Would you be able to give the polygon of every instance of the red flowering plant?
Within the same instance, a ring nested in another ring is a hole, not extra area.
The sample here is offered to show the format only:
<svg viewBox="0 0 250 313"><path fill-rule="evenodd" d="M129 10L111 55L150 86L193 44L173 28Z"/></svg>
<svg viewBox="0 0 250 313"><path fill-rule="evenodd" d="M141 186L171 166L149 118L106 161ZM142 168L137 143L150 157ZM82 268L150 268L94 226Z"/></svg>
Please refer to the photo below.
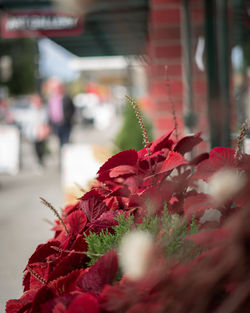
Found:
<svg viewBox="0 0 250 313"><path fill-rule="evenodd" d="M200 133L179 139L173 138L174 130L149 144L145 130L144 133L145 148L139 151L131 150L123 151L113 156L99 169L96 181L88 192L83 195L76 204L66 206L60 216L49 202L41 198L42 202L56 214L57 219L53 228L54 236L46 243L39 245L28 261L23 278L24 293L19 300L9 300L6 305L6 313L55 313L140 312L189 312L196 313L215 312L222 313L237 312L241 313L250 312L250 222L250 199L248 191L250 186L250 157L240 151L240 141L236 150L220 147L191 159L187 157L202 140ZM140 125L144 128L137 109ZM205 183L207 192L201 191ZM135 101L128 98L135 107Z"/></svg>

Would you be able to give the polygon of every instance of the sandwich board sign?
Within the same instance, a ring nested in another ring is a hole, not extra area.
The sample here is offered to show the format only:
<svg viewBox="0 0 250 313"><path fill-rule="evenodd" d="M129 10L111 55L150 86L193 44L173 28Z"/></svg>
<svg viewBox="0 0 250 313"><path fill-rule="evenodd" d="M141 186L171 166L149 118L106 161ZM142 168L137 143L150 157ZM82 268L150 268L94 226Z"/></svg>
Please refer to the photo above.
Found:
<svg viewBox="0 0 250 313"><path fill-rule="evenodd" d="M9 174L13 175L17 174L19 170L20 152L20 133L17 127L16 126L8 125L0 125L0 173Z"/></svg>
<svg viewBox="0 0 250 313"><path fill-rule="evenodd" d="M65 201L67 204L74 203L77 199L83 195L81 189L87 191L92 181L96 178L97 172L102 164L111 156L110 153L109 148L103 145L96 145L88 144L76 143L74 144L65 144L62 149L62 153L61 158L62 164L61 168L62 172L62 185L65 197Z"/></svg>

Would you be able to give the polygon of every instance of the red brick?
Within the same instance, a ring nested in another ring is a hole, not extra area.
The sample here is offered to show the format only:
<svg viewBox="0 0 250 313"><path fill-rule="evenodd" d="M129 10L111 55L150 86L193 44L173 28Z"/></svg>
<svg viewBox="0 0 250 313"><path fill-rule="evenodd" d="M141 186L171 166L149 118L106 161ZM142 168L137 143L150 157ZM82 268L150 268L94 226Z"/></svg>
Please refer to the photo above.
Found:
<svg viewBox="0 0 250 313"><path fill-rule="evenodd" d="M151 92L154 97L170 96L168 94L168 90L166 86L166 82L164 81L159 81L155 82L152 82L151 85ZM183 85L182 81L178 81L170 80L169 85L170 83L170 88L171 96L180 96L181 98L183 91Z"/></svg>
<svg viewBox="0 0 250 313"><path fill-rule="evenodd" d="M199 130L200 131L203 133L208 130L208 119L207 115L203 114L199 114L198 121L198 123L197 127Z"/></svg>
<svg viewBox="0 0 250 313"><path fill-rule="evenodd" d="M155 138L159 138L164 135L169 131L171 130L169 129L168 131L164 130L162 130L156 129L155 132ZM178 129L178 134L179 138L184 136L184 129ZM175 134L173 134L174 137L171 137L175 139L175 135Z"/></svg>
<svg viewBox="0 0 250 313"><path fill-rule="evenodd" d="M206 94L207 90L207 84L206 80L195 80L193 83L193 90L194 94Z"/></svg>
<svg viewBox="0 0 250 313"><path fill-rule="evenodd" d="M180 41L181 37L181 33L180 26L175 26L171 27L163 27L165 28L153 27L151 28L150 37L151 42L154 41Z"/></svg>
<svg viewBox="0 0 250 313"><path fill-rule="evenodd" d="M159 97L163 97L167 95L167 92L166 83L162 82L153 82L152 84L151 82L150 91L151 95L156 98Z"/></svg>
<svg viewBox="0 0 250 313"><path fill-rule="evenodd" d="M166 76L166 72L165 65L161 64L162 65L156 64L150 66L150 73L156 78L165 78ZM176 64L178 65L168 65L167 68L167 73L169 78L174 77L179 77L181 80L182 70L182 65L180 64Z"/></svg>
<svg viewBox="0 0 250 313"><path fill-rule="evenodd" d="M169 81L170 87L169 86L170 90L172 96L178 96L176 95L182 96L183 92L183 85L182 81L169 80L171 81Z"/></svg>
<svg viewBox="0 0 250 313"><path fill-rule="evenodd" d="M167 98L168 99L155 99L157 100L152 99L149 104L151 109L154 111L160 112L163 113L167 113L172 112L172 103L173 103L174 108L175 110L178 114L183 111L183 104L181 99L172 99L172 102Z"/></svg>
<svg viewBox="0 0 250 313"><path fill-rule="evenodd" d="M163 59L180 59L182 54L182 49L181 45L169 46L165 46L166 45L162 46L157 46L153 47L153 53L156 58Z"/></svg>
<svg viewBox="0 0 250 313"><path fill-rule="evenodd" d="M174 124L174 119L171 117L161 117L155 120L155 124L157 128L157 129L168 132L166 131L173 129L175 125ZM184 126L183 119L179 117L178 116L177 121L178 133L183 131Z"/></svg>
<svg viewBox="0 0 250 313"><path fill-rule="evenodd" d="M180 64L176 64L172 65L168 65L167 70L168 75L169 77L174 76L181 76L182 74L182 65Z"/></svg>
<svg viewBox="0 0 250 313"><path fill-rule="evenodd" d="M204 20L204 12L203 8L199 8L195 7L196 8L191 8L191 12L190 12L192 23L192 24L196 23L194 24L203 24Z"/></svg>
<svg viewBox="0 0 250 313"><path fill-rule="evenodd" d="M180 25L181 21L180 14L180 9L176 8L168 8L166 9L153 9L153 11L151 13L151 23L154 25Z"/></svg>

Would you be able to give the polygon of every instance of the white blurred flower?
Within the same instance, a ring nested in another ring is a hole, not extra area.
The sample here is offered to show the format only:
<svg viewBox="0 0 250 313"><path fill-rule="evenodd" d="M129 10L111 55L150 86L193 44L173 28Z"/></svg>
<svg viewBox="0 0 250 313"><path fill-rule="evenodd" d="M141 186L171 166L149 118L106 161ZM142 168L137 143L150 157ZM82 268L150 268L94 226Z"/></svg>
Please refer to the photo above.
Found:
<svg viewBox="0 0 250 313"><path fill-rule="evenodd" d="M140 279L145 273L149 267L152 256L153 239L151 235L147 232L141 231L132 231L124 236L121 242L119 249L119 261L123 272L129 279L134 280Z"/></svg>
<svg viewBox="0 0 250 313"><path fill-rule="evenodd" d="M229 168L224 168L226 169L222 169L214 174L211 178L208 183L209 185L209 192L210 194L218 205L219 205L229 200L241 190L244 186L246 182L246 178L244 174L245 173L241 173L235 169Z"/></svg>
<svg viewBox="0 0 250 313"><path fill-rule="evenodd" d="M201 179L197 180L197 191L200 193L209 193L209 190L208 183Z"/></svg>
<svg viewBox="0 0 250 313"><path fill-rule="evenodd" d="M200 219L200 223L203 224L207 222L211 222L215 221L220 222L221 215L222 215L220 211L216 209L209 209L205 211L203 215Z"/></svg>

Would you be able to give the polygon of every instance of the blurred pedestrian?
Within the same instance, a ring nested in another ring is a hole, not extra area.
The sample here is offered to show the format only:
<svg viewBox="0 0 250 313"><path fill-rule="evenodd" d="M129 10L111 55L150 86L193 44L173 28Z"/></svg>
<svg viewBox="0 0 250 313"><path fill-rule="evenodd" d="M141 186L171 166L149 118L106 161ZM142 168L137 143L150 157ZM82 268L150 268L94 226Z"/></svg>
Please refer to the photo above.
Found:
<svg viewBox="0 0 250 313"><path fill-rule="evenodd" d="M44 157L46 153L46 142L49 136L50 132L50 127L48 121L48 114L42 102L42 100L39 94L33 94L30 99L30 107L31 105L30 112L28 130L29 137L33 143L35 152L39 167L37 168L41 170L44 166Z"/></svg>
<svg viewBox="0 0 250 313"><path fill-rule="evenodd" d="M3 97L2 98L0 94L0 123L1 121L6 122L6 120L8 109L8 102L6 101L5 100Z"/></svg>
<svg viewBox="0 0 250 313"><path fill-rule="evenodd" d="M49 117L52 128L55 135L58 136L60 148L65 144L69 143L73 122L73 117L75 109L73 102L70 96L66 93L63 85L59 81L56 85L55 83L48 102L49 112Z"/></svg>

